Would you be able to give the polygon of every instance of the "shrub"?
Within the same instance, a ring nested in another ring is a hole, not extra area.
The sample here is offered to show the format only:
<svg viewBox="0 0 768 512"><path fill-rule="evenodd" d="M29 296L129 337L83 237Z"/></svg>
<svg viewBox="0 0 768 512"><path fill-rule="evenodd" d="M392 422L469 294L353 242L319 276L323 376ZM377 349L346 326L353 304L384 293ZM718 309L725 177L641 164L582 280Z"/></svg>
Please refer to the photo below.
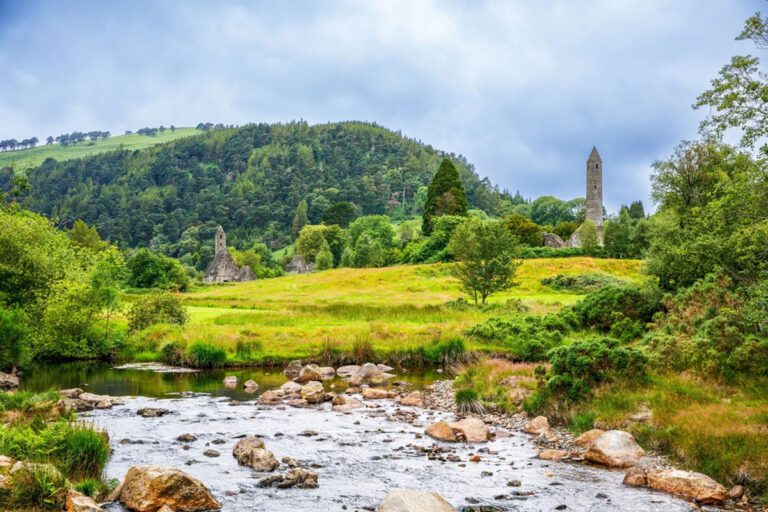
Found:
<svg viewBox="0 0 768 512"><path fill-rule="evenodd" d="M163 344L160 350L160 358L163 363L173 366L182 366L186 364L186 359L185 348L180 342L170 342Z"/></svg>
<svg viewBox="0 0 768 512"><path fill-rule="evenodd" d="M605 332L609 331L614 323L625 318L643 323L651 322L654 314L661 309L661 294L658 289L650 287L645 288L632 285L617 287L607 287L590 294L578 303L571 307L571 311L577 316L581 325L585 327L598 329Z"/></svg>
<svg viewBox="0 0 768 512"><path fill-rule="evenodd" d="M425 355L429 361L446 366L468 362L469 356L465 346L464 340L458 337L454 337L443 341L435 341L425 349Z"/></svg>
<svg viewBox="0 0 768 512"><path fill-rule="evenodd" d="M485 407L481 403L477 392L471 389L460 389L455 392L455 399L457 408L460 414L465 415L473 413L476 414L484 414L486 411Z"/></svg>
<svg viewBox="0 0 768 512"><path fill-rule="evenodd" d="M10 393L0 393L0 411L18 411L27 412L35 408L41 408L41 404L48 402L52 405L60 398L57 392L51 391L40 393L35 393L28 391L23 390Z"/></svg>
<svg viewBox="0 0 768 512"><path fill-rule="evenodd" d="M79 482L74 485L74 489L79 492L85 495L90 497L94 497L99 490L101 489L102 485L100 481L95 479L86 479Z"/></svg>
<svg viewBox="0 0 768 512"><path fill-rule="evenodd" d="M195 368L205 368L207 369L223 367L226 362L226 353L224 349L221 349L209 344L200 342L190 346L188 353L188 363Z"/></svg>
<svg viewBox="0 0 768 512"><path fill-rule="evenodd" d="M560 274L542 279L540 284L562 291L566 291L574 293L588 293L596 291L609 286L618 286L627 285L626 281L605 273L584 273L582 274L568 275Z"/></svg>
<svg viewBox="0 0 768 512"><path fill-rule="evenodd" d="M152 325L163 323L184 325L188 320L188 315L179 298L173 294L167 293L159 293L142 297L132 305L127 314L129 322L129 329L133 332L142 330Z"/></svg>
<svg viewBox="0 0 768 512"><path fill-rule="evenodd" d="M64 507L67 490L66 478L52 466L33 464L26 467L14 473L11 483L10 500L12 505L38 507L43 509L60 510Z"/></svg>
<svg viewBox="0 0 768 512"><path fill-rule="evenodd" d="M549 389L573 401L581 400L589 394L594 386L611 380L618 376L625 380L629 380L645 376L648 359L644 353L636 349L622 346L618 340L610 338L579 341L552 349L548 354L551 364L551 376L547 383Z"/></svg>
<svg viewBox="0 0 768 512"><path fill-rule="evenodd" d="M549 314L542 316L531 316L517 315L505 318L493 317L482 323L474 326L466 331L467 334L483 339L501 341L509 351L513 353L522 361L542 361L546 359L547 352L560 343L573 326L573 317L567 314Z"/></svg>
<svg viewBox="0 0 768 512"><path fill-rule="evenodd" d="M184 291L189 287L189 278L183 266L176 260L160 254L155 254L144 248L137 251L125 263L129 273L128 282L129 286L137 288L155 288Z"/></svg>
<svg viewBox="0 0 768 512"><path fill-rule="evenodd" d="M71 477L86 477L99 478L109 457L109 447L106 434L95 430L87 426L77 425L69 429L59 449L59 456L64 473Z"/></svg>

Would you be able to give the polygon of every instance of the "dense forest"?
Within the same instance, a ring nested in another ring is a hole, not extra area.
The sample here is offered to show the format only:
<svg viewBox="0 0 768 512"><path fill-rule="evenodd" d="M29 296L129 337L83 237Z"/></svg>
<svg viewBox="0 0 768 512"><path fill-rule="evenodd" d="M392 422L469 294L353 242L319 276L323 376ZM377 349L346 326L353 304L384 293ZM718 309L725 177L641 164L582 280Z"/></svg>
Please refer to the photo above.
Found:
<svg viewBox="0 0 768 512"><path fill-rule="evenodd" d="M335 205L351 203L355 215L385 214L395 219L421 215L428 185L444 155L457 165L470 207L496 214L522 199L510 197L478 177L471 165L458 155L447 155L431 147L373 124L354 122L310 126L302 121L283 125L254 124L238 128L225 128L136 151L119 151L63 162L49 159L28 175L28 190L20 204L51 217L61 227L70 228L78 218L95 227L104 239L128 247L147 247L184 260L190 266L201 268L212 258L212 236L218 223L226 229L232 246L241 247L260 240L273 249L292 243L292 221L301 202L305 200L309 223L320 223ZM6 170L0 185L8 187L11 177Z"/></svg>

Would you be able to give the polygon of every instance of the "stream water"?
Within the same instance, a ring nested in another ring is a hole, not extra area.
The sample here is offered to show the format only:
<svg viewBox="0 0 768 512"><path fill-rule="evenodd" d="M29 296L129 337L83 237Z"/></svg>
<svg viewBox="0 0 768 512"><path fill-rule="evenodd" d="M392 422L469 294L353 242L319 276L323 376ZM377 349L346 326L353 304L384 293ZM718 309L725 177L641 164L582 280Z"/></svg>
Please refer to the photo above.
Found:
<svg viewBox="0 0 768 512"><path fill-rule="evenodd" d="M129 467L136 465L161 465L178 467L202 480L222 503L226 512L269 511L311 511L374 510L391 487L406 487L436 491L458 508L484 505L497 507L489 510L530 511L562 510L595 511L689 511L692 505L664 494L626 487L622 483L623 473L585 465L540 461L529 436L515 431L483 445L441 445L460 457L460 463L431 460L418 447L430 448L435 442L428 437L418 438L428 424L439 419L452 419L452 415L402 407L416 415L411 423L392 418L398 407L391 400L367 401L369 407L344 414L331 411L328 403L312 408L257 406L254 395L224 388L221 382L225 374L236 374L242 380L252 378L261 385L259 392L281 385L286 380L280 373L249 370L238 372L161 373L133 370L117 370L107 367L63 366L39 370L25 377L25 388L39 390L55 387L81 387L91 392L126 397L126 405L87 414L90 420L109 431L113 453L105 470L107 478L122 479ZM256 482L265 475L238 465L231 453L235 443L245 435L259 435L279 460L287 455L318 471L318 489L260 489ZM412 382L417 389L441 377L436 371L398 375L398 379ZM142 418L135 413L142 407L163 407L172 412L160 418ZM192 433L199 439L191 444L175 441L182 433ZM221 453L218 457L206 457L202 452L213 449ZM482 456L478 464L467 461L473 453ZM342 382L325 383L338 391ZM521 486L508 486L511 480L518 480ZM108 510L122 511L117 504Z"/></svg>

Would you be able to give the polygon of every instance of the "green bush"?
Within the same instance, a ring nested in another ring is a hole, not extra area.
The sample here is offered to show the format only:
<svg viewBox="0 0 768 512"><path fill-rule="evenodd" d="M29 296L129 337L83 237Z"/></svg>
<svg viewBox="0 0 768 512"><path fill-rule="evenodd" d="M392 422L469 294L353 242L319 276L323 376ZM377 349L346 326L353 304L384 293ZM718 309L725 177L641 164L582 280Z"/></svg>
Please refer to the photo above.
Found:
<svg viewBox="0 0 768 512"><path fill-rule="evenodd" d="M466 349L465 344L463 339L456 337L445 340L437 340L425 348L425 356L431 362L445 366L455 364L464 363L468 361L469 355Z"/></svg>
<svg viewBox="0 0 768 512"><path fill-rule="evenodd" d="M184 325L188 320L188 315L179 298L171 293L159 293L142 297L132 305L127 314L129 322L129 329L133 332L140 331L152 325L163 323Z"/></svg>
<svg viewBox="0 0 768 512"><path fill-rule="evenodd" d="M460 389L455 392L455 399L457 408L460 414L466 415L471 413L478 414L483 414L486 412L485 408L480 401L478 393L474 390L470 389Z"/></svg>
<svg viewBox="0 0 768 512"><path fill-rule="evenodd" d="M577 401L586 397L596 385L607 382L619 376L623 380L630 380L645 377L648 358L643 352L633 348L622 346L618 340L609 338L578 341L552 349L548 354L551 364L550 376L546 387L570 400Z"/></svg>
<svg viewBox="0 0 768 512"><path fill-rule="evenodd" d="M615 323L625 318L643 323L651 322L654 314L661 309L661 294L658 289L651 287L642 287L630 285L618 287L607 287L590 294L578 303L571 307L571 311L576 315L581 325L588 328L595 328L607 333Z"/></svg>
<svg viewBox="0 0 768 512"><path fill-rule="evenodd" d="M27 467L15 472L11 481L10 498L10 505L18 507L27 506L53 510L60 510L64 508L67 490L67 483L65 477L56 469L47 465L28 465Z"/></svg>
<svg viewBox="0 0 768 512"><path fill-rule="evenodd" d="M627 282L609 274L593 272L595 273L588 273L569 275L559 274L555 276L545 278L540 281L542 285L550 287L557 290L575 293L588 293L596 291L609 286L622 286L627 284Z"/></svg>
<svg viewBox="0 0 768 512"><path fill-rule="evenodd" d="M98 491L103 487L100 481L95 479L86 479L79 482L74 485L74 489L79 492L85 495L90 497L94 497Z"/></svg>
<svg viewBox="0 0 768 512"><path fill-rule="evenodd" d="M58 456L61 461L60 466L64 473L70 477L83 478L99 478L109 457L109 448L106 433L96 431L89 427L80 425L71 427L64 438L63 442L58 448Z"/></svg>
<svg viewBox="0 0 768 512"><path fill-rule="evenodd" d="M218 348L206 343L199 342L190 346L188 353L188 363L195 368L203 368L207 369L224 367L226 360L226 353L224 349Z"/></svg>
<svg viewBox="0 0 768 512"><path fill-rule="evenodd" d="M173 366L182 366L186 364L186 357L185 348L180 342L168 342L161 347L160 354L161 361L166 364Z"/></svg>
<svg viewBox="0 0 768 512"><path fill-rule="evenodd" d="M552 348L560 344L573 327L574 319L572 315L567 314L549 314L542 316L517 315L510 317L493 317L482 323L474 326L467 330L466 334L486 340L501 341L505 347L523 361L541 361L546 360L547 352Z"/></svg>
<svg viewBox="0 0 768 512"><path fill-rule="evenodd" d="M189 287L189 278L183 266L175 259L150 252L147 248L137 250L127 261L126 266L129 274L128 279L128 285L137 288L156 288L183 291Z"/></svg>
<svg viewBox="0 0 768 512"><path fill-rule="evenodd" d="M25 390L21 390L11 393L0 393L0 411L19 411L26 412L31 410L35 407L39 408L41 403L48 402L52 404L60 398L57 392L51 391L39 393L35 393Z"/></svg>

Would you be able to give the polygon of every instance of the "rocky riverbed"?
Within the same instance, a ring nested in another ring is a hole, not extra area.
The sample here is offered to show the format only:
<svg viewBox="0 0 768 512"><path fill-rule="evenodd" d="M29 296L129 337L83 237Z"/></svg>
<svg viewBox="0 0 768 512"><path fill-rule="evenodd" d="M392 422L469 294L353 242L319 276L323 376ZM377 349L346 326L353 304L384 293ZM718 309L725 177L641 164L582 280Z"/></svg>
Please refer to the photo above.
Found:
<svg viewBox="0 0 768 512"><path fill-rule="evenodd" d="M366 406L347 413L333 412L331 402L303 408L258 405L256 400L240 402L198 394L169 399L125 398L125 406L89 412L93 421L109 430L114 451L106 471L109 478L122 479L131 466L155 465L180 467L206 484L227 511L287 510L297 511L338 510L374 510L392 487L435 490L457 508L491 506L496 508L467 510L578 510L689 511L692 505L665 494L627 487L622 484L624 473L587 466L538 460L539 451L529 434L496 428L495 439L485 443L439 443L424 435L425 427L439 420L453 421L456 417L447 412L399 406L391 399L367 400L357 397ZM261 472L239 464L232 455L234 446L246 436L258 435L281 463L274 472ZM262 478L287 471L295 464L318 473L317 489L260 487ZM142 409L166 409L166 415L145 417L136 412ZM117 503L107 510L124 510Z"/></svg>

